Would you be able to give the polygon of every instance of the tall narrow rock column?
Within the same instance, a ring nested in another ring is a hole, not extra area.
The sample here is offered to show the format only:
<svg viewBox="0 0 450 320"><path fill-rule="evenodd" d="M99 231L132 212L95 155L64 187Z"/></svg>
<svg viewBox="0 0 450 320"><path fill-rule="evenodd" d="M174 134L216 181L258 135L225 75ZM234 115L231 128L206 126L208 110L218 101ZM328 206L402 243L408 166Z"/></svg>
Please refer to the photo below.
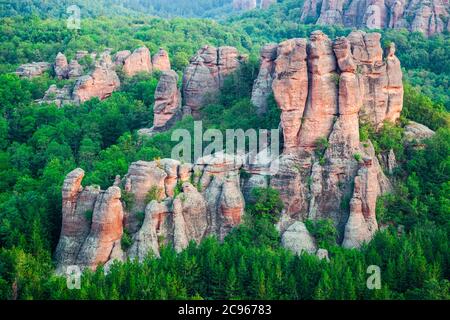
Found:
<svg viewBox="0 0 450 320"><path fill-rule="evenodd" d="M298 139L299 132L302 124L302 119L308 94L308 76L306 59L307 55L306 49L307 45L306 39L292 39L281 43L278 48L278 56L275 62L275 77L273 83L273 91L275 99L281 111L281 121L284 137L284 153L290 153L296 150L299 144Z"/></svg>

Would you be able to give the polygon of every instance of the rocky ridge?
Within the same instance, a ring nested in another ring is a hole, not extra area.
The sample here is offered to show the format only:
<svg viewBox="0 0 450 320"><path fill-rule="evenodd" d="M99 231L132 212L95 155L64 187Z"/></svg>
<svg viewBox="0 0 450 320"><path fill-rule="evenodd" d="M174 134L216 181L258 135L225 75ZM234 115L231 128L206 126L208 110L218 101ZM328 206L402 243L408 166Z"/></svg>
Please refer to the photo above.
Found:
<svg viewBox="0 0 450 320"><path fill-rule="evenodd" d="M374 1L364 0L306 0L304 3L300 20L303 23L315 23L319 25L342 25L346 27L386 29L395 29L404 28L410 31L416 31L421 32L428 36L447 31L450 31L450 6L448 1L442 0L430 0L426 1L416 0L378 0Z"/></svg>
<svg viewBox="0 0 450 320"><path fill-rule="evenodd" d="M178 252L186 247L190 241L198 242L206 236L213 234L222 239L240 222L252 188L271 186L279 191L285 207L278 229L282 235L283 245L298 253L304 250L312 253L320 251L302 224L306 219L332 219L339 232L339 242L345 247L354 248L371 239L378 228L375 211L377 197L390 190L390 183L384 173L370 141L360 141L359 132L360 121L369 122L378 127L385 121L395 122L399 118L403 103L402 73L393 44L383 53L379 34L357 31L333 41L320 31L314 31L308 39L294 39L264 47L261 52L261 69L254 85L252 100L262 116L266 111L265 101L272 92L281 111L281 125L283 136L283 152L279 159L262 161L259 165L248 165L247 155L238 157L220 154L201 158L193 165L170 159L132 163L125 178L117 177L113 187L105 191L92 187L80 187L84 172L78 168L67 176L63 188L63 226L56 256L59 271L72 263L91 268L125 257L142 259L150 252L158 255L161 244L172 243ZM184 104L198 115L208 96L218 92L225 76L237 70L242 59L236 49L228 47L217 48L203 47L187 67L183 82ZM175 72L163 72L156 94L154 129L164 130L180 117L180 101ZM132 245L128 248L118 245L123 229L132 236ZM268 179L269 167L277 162L278 171ZM95 226L87 219L91 210ZM117 220L116 227L104 225ZM240 176L243 169L247 175Z"/></svg>

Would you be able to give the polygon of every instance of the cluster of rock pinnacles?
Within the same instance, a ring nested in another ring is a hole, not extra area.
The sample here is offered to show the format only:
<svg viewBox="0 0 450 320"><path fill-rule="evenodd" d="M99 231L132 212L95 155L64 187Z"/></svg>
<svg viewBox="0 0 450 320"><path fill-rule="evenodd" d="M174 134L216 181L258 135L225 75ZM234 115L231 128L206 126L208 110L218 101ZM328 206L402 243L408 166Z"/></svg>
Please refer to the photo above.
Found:
<svg viewBox="0 0 450 320"><path fill-rule="evenodd" d="M141 161L132 164L124 177L117 177L113 186L105 190L92 186L82 187L84 171L78 168L67 175L62 192L63 221L61 235L55 256L59 273L72 264L92 268L128 258L142 260L151 252L158 256L161 245L171 243L178 252L184 249L190 241L200 242L207 235L215 235L221 240L242 221L246 201L254 187L272 187L279 190L285 208L277 227L281 234L283 245L297 253L305 251L323 256L323 250L319 249L303 223L307 219L332 219L339 232L339 242L346 248L356 248L370 240L378 228L375 211L377 197L390 190L390 183L384 173L370 141L360 142L359 121L369 122L378 128L386 121L394 122L399 118L403 103L402 71L392 43L384 52L380 44L380 34L357 31L333 41L320 31L314 31L308 39L291 39L278 44L265 45L261 51L261 67L253 89L252 100L261 116L267 111L267 99L272 93L281 111L281 124L283 139L283 151L278 160L280 170L268 178L268 168L249 165L240 157L222 154L200 158L194 165L171 159L162 159L149 162ZM200 117L200 111L211 95L220 91L224 78L238 69L245 59L235 48L205 46L191 59L183 77L182 92L177 88L178 76L170 67L166 52L159 52L163 62L158 68L163 71L155 94L154 123L153 128L140 130L142 135L149 135L166 130L185 114L191 114L196 118ZM99 85L97 79L109 79L108 72L114 72L110 64L119 64L131 75L144 69L150 72L156 63L150 61L148 49L142 48L133 52L118 52L113 62L103 56L90 78L77 80L77 95L82 101L100 93L102 98L107 97L106 80ZM121 241L125 229L133 240L129 247L123 249ZM318 149L318 141L327 141L325 148ZM125 201L130 195L134 199L132 203Z"/></svg>

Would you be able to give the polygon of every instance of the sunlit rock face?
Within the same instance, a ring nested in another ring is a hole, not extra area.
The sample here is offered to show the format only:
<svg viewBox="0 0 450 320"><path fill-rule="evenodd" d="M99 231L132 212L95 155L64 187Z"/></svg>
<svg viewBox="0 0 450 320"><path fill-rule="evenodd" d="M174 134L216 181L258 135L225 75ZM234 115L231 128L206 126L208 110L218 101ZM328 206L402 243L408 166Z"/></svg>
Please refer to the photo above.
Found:
<svg viewBox="0 0 450 320"><path fill-rule="evenodd" d="M307 219L332 219L339 232L339 240L347 247L357 247L370 239L378 228L375 215L376 198L389 190L390 185L383 172L370 142L360 142L359 127L361 121L372 123L376 128L381 127L384 121L394 122L398 120L403 104L402 72L399 61L395 55L395 45L391 44L384 54L381 47L379 34L354 31L348 36L332 40L320 31L314 31L308 39L294 39L281 43L278 48L272 87L276 102L281 110L281 125L283 129L284 149L279 163L280 167L278 173L270 179L270 185L278 189L285 204L284 223L281 227L281 232L287 231L290 224Z"/></svg>
<svg viewBox="0 0 450 320"><path fill-rule="evenodd" d="M99 98L101 100L108 98L115 91L120 87L120 80L116 72L109 52L104 52L100 59L96 64L94 71L90 74L79 78L78 79L73 90L73 99L75 103L81 103L89 100L95 97Z"/></svg>
<svg viewBox="0 0 450 320"><path fill-rule="evenodd" d="M261 116L267 111L265 101L272 93L281 112L280 125L283 137L282 155L275 160L269 158L251 166L243 160L255 156L251 154L235 156L218 153L200 158L193 164L168 159L132 162L125 177L117 177L111 187L104 191L97 187L81 187L84 170L76 169L67 176L62 191L63 222L60 240L55 256L59 272L64 272L64 268L73 264L92 269L100 265L110 265L113 261L129 258L143 260L150 252L158 256L162 245L172 244L178 252L187 247L190 241L199 242L207 236L214 235L223 240L228 233L242 222L246 200L251 199L251 188L270 186L278 190L285 206L278 226L284 246L299 254L304 251L324 256L303 224L304 220L331 219L339 232L339 241L344 247L355 248L370 240L378 228L375 211L377 198L390 190L391 186L383 171L370 141L361 141L359 134L359 122L371 122L376 129L385 121L395 122L399 118L403 103L403 90L400 63L395 55L395 45L390 45L384 52L380 46L380 34L355 31L346 36L332 40L320 31L314 31L308 39L291 39L278 44L266 45L261 52L261 68L254 85L252 100ZM209 93L218 93L226 76L237 70L241 62L241 57L236 49L231 47L204 47L195 56L186 70L183 81L184 104L199 114ZM155 116L153 129L166 130L179 116L181 103L175 71L164 71L161 76L155 96ZM432 135L426 127L412 123L405 129L411 141ZM129 53L117 54L114 63L106 54L96 68L97 72L108 72ZM124 233L132 239L130 246L124 247L122 241ZM275 162L278 166L276 172L268 170ZM393 163L395 155L386 161ZM243 178L242 169L248 173Z"/></svg>
<svg viewBox="0 0 450 320"><path fill-rule="evenodd" d="M300 20L303 23L315 23L321 25L342 25L347 27L368 28L382 29L387 28L398 29L403 28L413 31L421 32L428 36L448 31L450 27L450 23L448 18L450 15L450 5L448 1L442 0L420 1L422 0L374 0L370 1L366 0L306 0L304 3Z"/></svg>
<svg viewBox="0 0 450 320"><path fill-rule="evenodd" d="M143 260L150 252L158 256L161 245L172 243L177 251L181 251L192 241L199 242L208 235L217 235L221 240L236 226L241 223L245 202L239 186L239 173L242 163L238 158L221 154L198 159L195 165L182 163L171 159L163 159L150 162L140 161L132 164L127 174L122 179L118 178L113 186L104 191L94 187L81 187L84 171L78 168L67 175L63 188L63 224L60 239L55 255L58 272L63 273L68 266L73 265L94 269L98 266L111 264L115 260L122 260L128 257ZM124 230L132 236L133 242L129 248L123 248L121 242Z"/></svg>

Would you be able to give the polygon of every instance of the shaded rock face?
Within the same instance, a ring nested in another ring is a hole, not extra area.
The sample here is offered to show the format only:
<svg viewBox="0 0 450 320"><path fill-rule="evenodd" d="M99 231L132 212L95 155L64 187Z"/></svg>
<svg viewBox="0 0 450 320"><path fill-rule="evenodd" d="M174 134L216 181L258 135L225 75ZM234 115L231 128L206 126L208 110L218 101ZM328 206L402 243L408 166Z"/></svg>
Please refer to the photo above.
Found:
<svg viewBox="0 0 450 320"><path fill-rule="evenodd" d="M104 53L93 71L90 75L80 77L76 82L73 92L73 100L77 103L81 103L89 100L92 98L97 97L101 100L105 99L111 96L112 92L116 90L120 87L120 81L113 67L113 64L109 53Z"/></svg>
<svg viewBox="0 0 450 320"><path fill-rule="evenodd" d="M214 98L218 93L223 84L224 78L236 71L243 59L236 48L230 47L221 47L217 48L209 46L204 46L190 61L190 63L186 69L183 78L183 86L182 90L183 94L185 108L189 109L192 114L195 118L199 118L201 114L200 111L203 106Z"/></svg>
<svg viewBox="0 0 450 320"><path fill-rule="evenodd" d="M377 0L373 1L365 0L308 0L304 2L301 18L301 22L306 23L316 23L322 25L342 25L348 27L366 28L365 27L382 29L385 28L405 28L411 31L416 31L424 33L426 35L431 35L449 30L450 24L448 17L450 16L450 6L448 1L442 0L420 1L422 0Z"/></svg>
<svg viewBox="0 0 450 320"><path fill-rule="evenodd" d="M68 62L66 56L60 52L59 52L56 57L54 67L55 74L59 79L63 79L67 78L68 68Z"/></svg>
<svg viewBox="0 0 450 320"><path fill-rule="evenodd" d="M233 4L232 2L233 8L235 10L244 10L242 11L251 10L257 8L257 0L233 0Z"/></svg>
<svg viewBox="0 0 450 320"><path fill-rule="evenodd" d="M55 58L54 69L55 74L58 79L70 79L77 78L83 75L83 69L76 59L72 60L69 64L65 55L59 52ZM85 55L78 51L77 56L83 58Z"/></svg>
<svg viewBox="0 0 450 320"><path fill-rule="evenodd" d="M44 97L36 101L41 104L44 103L51 104L49 103L54 103L59 107L63 106L67 104L73 103L70 86L67 85L62 88L59 88L55 85L51 85L47 91L45 93Z"/></svg>
<svg viewBox="0 0 450 320"><path fill-rule="evenodd" d="M245 204L239 185L239 170L243 163L237 158L218 154L199 159L195 165L182 163L171 159L165 159L148 162L140 161L132 164L127 175L117 181L106 191L91 187L80 187L84 172L80 169L76 169L67 176L63 188L63 226L59 243L55 255L58 266L57 271L63 273L68 265L72 265L93 268L99 265L110 264L114 259L121 260L127 257L143 260L150 252L158 256L161 245L172 243L177 251L182 251L191 241L200 242L205 236L216 234L221 240L236 226L241 222ZM120 242L124 228L132 235L133 243L125 253L122 249ZM144 212L144 220L140 221L139 215ZM134 201L124 201L125 197Z"/></svg>
<svg viewBox="0 0 450 320"><path fill-rule="evenodd" d="M154 70L165 71L170 71L171 69L171 65L168 53L164 50L165 49L160 48L159 52L155 54L152 58L152 62L153 68Z"/></svg>
<svg viewBox="0 0 450 320"><path fill-rule="evenodd" d="M155 94L154 113L154 118L153 127L150 129L144 129L140 130L140 134L151 136L156 133L166 131L176 123L176 121L180 120L182 116L181 101L181 93L178 87L178 76L176 72L172 70L162 73L157 86Z"/></svg>
<svg viewBox="0 0 450 320"><path fill-rule="evenodd" d="M145 47L142 47L137 49L131 54L123 60L123 70L126 75L131 77L141 72L151 73L153 69L152 64L150 53L149 49Z"/></svg>
<svg viewBox="0 0 450 320"><path fill-rule="evenodd" d="M275 64L274 62L277 56L278 45L274 44L270 44L265 46L261 49L261 63L259 73L257 78L254 83L252 93L251 101L256 107L258 114L262 115L267 112L268 104L267 100L272 92L272 86L275 68Z"/></svg>
<svg viewBox="0 0 450 320"><path fill-rule="evenodd" d="M319 30L311 34L309 41L302 39L287 40L279 45L273 84L273 93L282 113L281 118L284 140L284 149L279 162L279 171L270 181L271 186L278 189L285 204L284 223L280 228L281 233L286 232L293 223L307 219L332 219L339 232L339 240L349 247L359 247L364 241L368 241L378 228L374 212L377 197L389 190L389 183L384 175L370 142L361 143L359 135L359 120L368 121L379 127L385 121L395 121L399 118L403 103L402 75L399 62L395 55L395 46L388 48L384 61L379 34L367 34L363 32L353 32L347 37L332 41Z"/></svg>
<svg viewBox="0 0 450 320"><path fill-rule="evenodd" d="M251 10L256 8L265 9L269 8L271 5L277 2L277 0L233 0L232 5L234 10L243 11Z"/></svg>
<svg viewBox="0 0 450 320"><path fill-rule="evenodd" d="M282 245L286 248L300 255L303 251L311 254L316 253L317 249L314 238L311 236L303 222L296 221L283 233L282 238Z"/></svg>
<svg viewBox="0 0 450 320"><path fill-rule="evenodd" d="M32 62L34 63L25 64L18 67L15 73L20 77L33 78L39 76L40 76L50 69L50 64L46 62Z"/></svg>
<svg viewBox="0 0 450 320"><path fill-rule="evenodd" d="M423 140L430 138L435 134L435 132L427 127L423 125L413 121L411 121L405 126L404 130L405 129L404 133L405 139L408 143L413 144L420 145Z"/></svg>

